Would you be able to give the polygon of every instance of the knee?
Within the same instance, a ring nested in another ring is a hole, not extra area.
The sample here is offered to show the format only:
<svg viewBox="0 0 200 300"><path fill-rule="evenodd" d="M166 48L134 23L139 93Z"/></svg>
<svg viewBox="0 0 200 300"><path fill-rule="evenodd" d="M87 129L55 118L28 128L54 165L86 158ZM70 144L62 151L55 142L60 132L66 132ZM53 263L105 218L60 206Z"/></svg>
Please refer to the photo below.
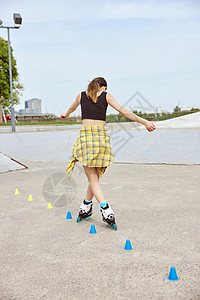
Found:
<svg viewBox="0 0 200 300"><path fill-rule="evenodd" d="M88 181L92 183L95 182L97 182L99 179L97 175L98 174L91 174L89 175L88 176Z"/></svg>

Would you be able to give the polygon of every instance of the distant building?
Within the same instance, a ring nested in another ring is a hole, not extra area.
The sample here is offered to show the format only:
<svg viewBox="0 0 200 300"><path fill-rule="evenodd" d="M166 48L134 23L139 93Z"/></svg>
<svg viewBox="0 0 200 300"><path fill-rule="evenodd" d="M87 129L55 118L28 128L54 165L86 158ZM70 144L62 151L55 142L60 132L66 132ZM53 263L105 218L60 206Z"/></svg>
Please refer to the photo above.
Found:
<svg viewBox="0 0 200 300"><path fill-rule="evenodd" d="M42 115L42 113L41 104L42 100L37 98L31 98L33 99L27 100L25 102L25 109L20 109L19 111L19 115Z"/></svg>
<svg viewBox="0 0 200 300"><path fill-rule="evenodd" d="M41 115L41 99L33 98L32 99L25 101L25 109L27 105L30 110L34 110L36 115Z"/></svg>
<svg viewBox="0 0 200 300"><path fill-rule="evenodd" d="M25 109L29 108L28 101L29 100L25 101Z"/></svg>
<svg viewBox="0 0 200 300"><path fill-rule="evenodd" d="M23 115L24 116L29 115L33 116L31 115L36 115L35 112L36 111L28 108L24 108L26 109L20 109L19 111L19 115Z"/></svg>

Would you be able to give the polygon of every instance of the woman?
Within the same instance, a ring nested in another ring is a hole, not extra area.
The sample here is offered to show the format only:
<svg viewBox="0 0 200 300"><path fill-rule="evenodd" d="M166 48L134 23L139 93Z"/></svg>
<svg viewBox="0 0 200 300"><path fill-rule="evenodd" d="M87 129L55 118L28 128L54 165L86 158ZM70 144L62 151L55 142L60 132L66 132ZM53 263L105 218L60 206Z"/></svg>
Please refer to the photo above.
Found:
<svg viewBox="0 0 200 300"><path fill-rule="evenodd" d="M72 148L72 154L66 170L70 179L76 161L80 161L83 167L89 182L86 197L81 204L77 222L79 222L92 216L92 199L94 195L100 205L100 210L102 214L103 221L105 222L114 229L117 230L114 213L111 207L107 202L104 194L99 184L99 177L103 175L107 167L113 163L114 157L111 144L110 143L110 138L106 126L106 113L108 104L128 119L141 123L146 127L148 131L152 131L155 129L155 125L151 122L144 119L138 116L127 109L124 108L117 103L112 95L106 92L107 88L107 83L105 79L101 77L97 77L90 82L86 91L79 93L76 99L66 113L61 114L61 118L67 118L71 113L75 111L79 104L81 104L82 123L82 127L79 133L79 136Z"/></svg>

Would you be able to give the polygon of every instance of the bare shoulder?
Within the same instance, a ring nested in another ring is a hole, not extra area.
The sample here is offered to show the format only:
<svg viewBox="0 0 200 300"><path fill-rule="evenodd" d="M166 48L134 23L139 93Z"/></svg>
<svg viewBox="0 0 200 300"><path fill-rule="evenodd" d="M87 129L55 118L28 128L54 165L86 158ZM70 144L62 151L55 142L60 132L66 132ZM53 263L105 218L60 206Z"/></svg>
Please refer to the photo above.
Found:
<svg viewBox="0 0 200 300"><path fill-rule="evenodd" d="M79 93L76 98L72 105L71 106L72 109L76 110L76 108L80 105L81 99L81 93Z"/></svg>
<svg viewBox="0 0 200 300"><path fill-rule="evenodd" d="M78 101L80 105L82 93L81 91L77 96L76 100L77 98Z"/></svg>
<svg viewBox="0 0 200 300"><path fill-rule="evenodd" d="M106 95L106 99L108 104L110 104L113 98L113 96L109 93L107 91Z"/></svg>
<svg viewBox="0 0 200 300"><path fill-rule="evenodd" d="M114 97L109 93L106 94L106 99L109 105L110 104L111 105L115 102L116 104L116 101Z"/></svg>
<svg viewBox="0 0 200 300"><path fill-rule="evenodd" d="M106 98L108 104L116 110L121 113L122 113L123 108L115 99L111 94L107 93Z"/></svg>

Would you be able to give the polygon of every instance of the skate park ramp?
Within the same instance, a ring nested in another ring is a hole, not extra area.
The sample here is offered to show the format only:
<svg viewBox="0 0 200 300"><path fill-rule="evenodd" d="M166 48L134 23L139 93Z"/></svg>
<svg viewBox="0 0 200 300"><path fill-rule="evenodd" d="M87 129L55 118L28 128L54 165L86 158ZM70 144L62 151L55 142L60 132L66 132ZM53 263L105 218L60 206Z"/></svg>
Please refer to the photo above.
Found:
<svg viewBox="0 0 200 300"><path fill-rule="evenodd" d="M6 172L20 170L25 169L28 167L24 165L19 162L8 156L3 153L0 152L0 173L4 173Z"/></svg>
<svg viewBox="0 0 200 300"><path fill-rule="evenodd" d="M153 123L157 124L157 128L161 129L168 128L172 128L176 129L181 128L199 128L200 130L200 112L195 112L197 113L193 113L186 115L174 118L161 121L153 121Z"/></svg>

